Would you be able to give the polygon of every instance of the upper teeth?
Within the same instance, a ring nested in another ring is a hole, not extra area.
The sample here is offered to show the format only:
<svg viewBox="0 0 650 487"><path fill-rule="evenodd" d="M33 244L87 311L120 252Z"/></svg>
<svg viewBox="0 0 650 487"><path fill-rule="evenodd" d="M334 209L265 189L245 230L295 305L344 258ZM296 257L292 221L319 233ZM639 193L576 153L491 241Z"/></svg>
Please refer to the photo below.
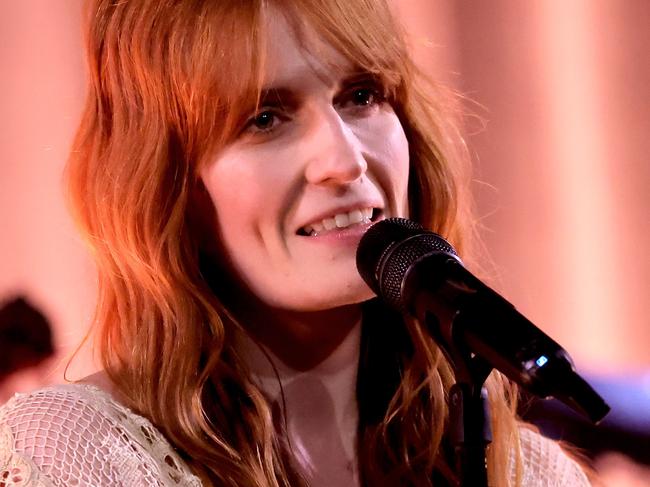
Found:
<svg viewBox="0 0 650 487"><path fill-rule="evenodd" d="M311 235L317 234L325 230L331 230L335 228L344 228L357 223L369 223L371 220L373 212L373 208L365 208L361 209L356 209L346 213L341 213L306 226L303 229L306 234Z"/></svg>

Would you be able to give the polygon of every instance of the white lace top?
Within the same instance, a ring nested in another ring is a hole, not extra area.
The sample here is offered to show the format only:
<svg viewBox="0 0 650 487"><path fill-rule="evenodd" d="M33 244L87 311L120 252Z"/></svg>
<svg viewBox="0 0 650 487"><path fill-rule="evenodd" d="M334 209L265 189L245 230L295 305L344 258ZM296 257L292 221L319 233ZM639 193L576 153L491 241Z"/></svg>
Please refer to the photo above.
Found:
<svg viewBox="0 0 650 487"><path fill-rule="evenodd" d="M200 480L195 477L162 435L147 419L135 414L115 401L106 393L92 385L70 384L46 388L27 395L17 395L0 410L0 486L25 486L140 487L201 486Z"/></svg>
<svg viewBox="0 0 650 487"><path fill-rule="evenodd" d="M33 487L72 486L93 487L178 486L199 487L201 482L189 469L162 435L147 419L135 414L115 401L106 393L92 385L69 384L46 388L29 394L18 394L0 409L0 487ZM564 454L557 444L531 431L522 430L522 449L524 458L523 487L586 487L590 485L584 473L576 463Z"/></svg>

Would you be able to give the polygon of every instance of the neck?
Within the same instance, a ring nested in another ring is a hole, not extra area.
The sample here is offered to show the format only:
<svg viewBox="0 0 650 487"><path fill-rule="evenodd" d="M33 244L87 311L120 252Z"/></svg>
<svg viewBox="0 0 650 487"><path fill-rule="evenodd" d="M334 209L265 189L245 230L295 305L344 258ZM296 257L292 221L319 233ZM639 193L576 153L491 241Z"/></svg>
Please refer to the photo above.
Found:
<svg viewBox="0 0 650 487"><path fill-rule="evenodd" d="M248 333L287 366L295 371L309 371L329 360L353 329L357 328L361 320L361 305L349 305L332 309L313 312L298 312L262 307L246 313L238 313ZM339 357L342 351L336 354L339 361L355 361L359 358L357 349L348 357Z"/></svg>
<svg viewBox="0 0 650 487"><path fill-rule="evenodd" d="M227 267L223 268L216 264L221 259L204 254L201 269L208 284L237 321L252 338L274 354L281 362L298 371L304 371L312 369L329 357L348 335L361 321L361 304L346 305L319 311L294 311L271 306L263 302L255 295L238 279L228 278L231 274Z"/></svg>
<svg viewBox="0 0 650 487"><path fill-rule="evenodd" d="M297 338L292 334L289 339L282 333L277 333L278 337L272 337L275 347L269 345L269 339L263 340L257 335L246 333L236 333L236 346L253 374L265 380L270 379L277 382L278 376L284 385L285 380L300 376L331 377L353 371L355 376L358 366L360 351L361 319L359 319L348 328L346 334L342 336L337 335L335 342L329 334L321 342L308 340L303 337ZM323 351L325 339L333 340L327 348L327 353ZM310 338L318 338L321 334L309 334ZM350 391L354 392L355 384L350 384Z"/></svg>
<svg viewBox="0 0 650 487"><path fill-rule="evenodd" d="M238 337L237 347L253 373L254 378L273 406L274 414L293 457L305 477L313 487L336 485L358 486L356 467L356 434L358 422L358 407L356 399L356 385L360 346L361 325L359 319L331 352L311 368L295 368L277 356L274 351L246 336Z"/></svg>

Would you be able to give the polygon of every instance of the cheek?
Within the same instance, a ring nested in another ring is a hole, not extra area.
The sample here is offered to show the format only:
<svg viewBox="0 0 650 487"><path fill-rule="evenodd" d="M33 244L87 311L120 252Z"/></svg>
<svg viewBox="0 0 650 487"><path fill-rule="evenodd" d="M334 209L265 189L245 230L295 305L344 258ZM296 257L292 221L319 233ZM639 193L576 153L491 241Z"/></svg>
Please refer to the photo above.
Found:
<svg viewBox="0 0 650 487"><path fill-rule="evenodd" d="M217 235L214 236L220 249L228 256L236 271L245 275L264 265L268 262L282 262L282 247L280 237L284 200L286 174L281 170L282 166L273 155L259 149L253 150L239 149L226 152L200 172L201 178L212 202L215 211Z"/></svg>
<svg viewBox="0 0 650 487"><path fill-rule="evenodd" d="M251 196L251 192L240 192L234 191L234 186L230 180L219 178L218 174L211 174L209 178L204 178L204 183L212 201L216 214L221 233L227 234L227 229L238 223L242 223L242 218L246 213L245 209L251 206L250 200ZM241 215L238 219L234 218L235 215Z"/></svg>
<svg viewBox="0 0 650 487"><path fill-rule="evenodd" d="M398 119L394 116L395 120L391 130L387 137L390 153L390 158L392 162L391 166L395 179L398 183L400 194L401 192L405 198L407 195L410 165L410 161L409 144L403 129Z"/></svg>
<svg viewBox="0 0 650 487"><path fill-rule="evenodd" d="M401 124L396 114L391 110L386 110L369 122L360 134L363 139L369 159L374 162L376 174L373 174L393 199L400 216L408 216L408 185L410 165L409 144Z"/></svg>
<svg viewBox="0 0 650 487"><path fill-rule="evenodd" d="M248 269L259 267L260 263L255 260L260 255L259 246L260 241L258 232L260 213L260 201L262 197L252 181L244 179L246 173L240 169L236 169L225 163L221 166L216 165L226 161L220 160L200 174L214 209L213 215L214 219L211 229L214 233L207 238L213 239L209 243L215 252L215 258L228 263L228 273L233 273L230 277L246 275Z"/></svg>
<svg viewBox="0 0 650 487"><path fill-rule="evenodd" d="M252 241L246 235L253 226L256 215L252 210L258 206L260 195L250 180L246 182L246 191L239 190L243 185L242 181L247 177L242 165L237 165L235 160L219 159L201 171L201 178L214 209L213 216L217 218L213 223L213 228L217 234L211 236L214 244L220 247L220 252L225 252L237 261L237 256L232 252L243 245L247 245Z"/></svg>
<svg viewBox="0 0 650 487"><path fill-rule="evenodd" d="M213 203L222 232L226 233L230 226L239 226L255 217L255 209L259 209L259 204L264 198L262 181L264 177L258 169L254 161L240 155L227 152L201 171L201 178Z"/></svg>

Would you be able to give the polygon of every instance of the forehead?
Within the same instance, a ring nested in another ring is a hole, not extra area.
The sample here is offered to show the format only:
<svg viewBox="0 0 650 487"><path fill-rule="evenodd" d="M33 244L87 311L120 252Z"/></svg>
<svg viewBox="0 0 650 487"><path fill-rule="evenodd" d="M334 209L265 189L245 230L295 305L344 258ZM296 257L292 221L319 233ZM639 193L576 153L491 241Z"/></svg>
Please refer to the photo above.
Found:
<svg viewBox="0 0 650 487"><path fill-rule="evenodd" d="M355 70L354 64L331 45L321 38L313 28L300 20L291 21L275 7L269 7L264 14L263 21L266 40L265 45L265 61L262 73L264 87L284 86L282 85L307 83L316 79L328 85L335 85L338 80Z"/></svg>

